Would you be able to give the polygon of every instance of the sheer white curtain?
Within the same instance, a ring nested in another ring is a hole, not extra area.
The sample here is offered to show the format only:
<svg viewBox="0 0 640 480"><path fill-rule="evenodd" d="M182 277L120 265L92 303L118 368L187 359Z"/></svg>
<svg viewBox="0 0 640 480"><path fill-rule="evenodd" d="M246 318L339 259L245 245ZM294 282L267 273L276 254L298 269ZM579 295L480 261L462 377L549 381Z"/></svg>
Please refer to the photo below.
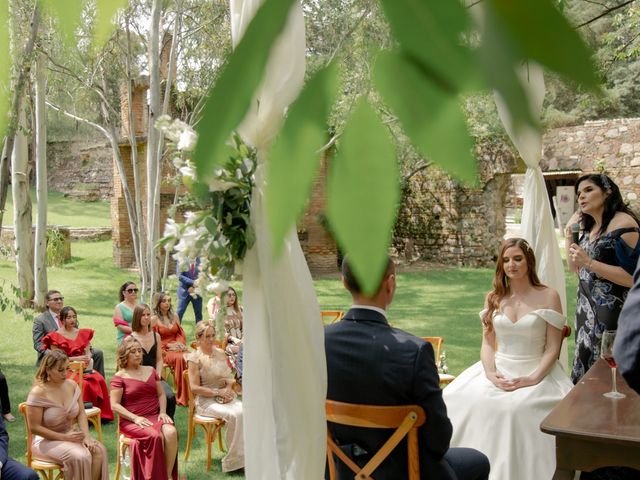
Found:
<svg viewBox="0 0 640 480"><path fill-rule="evenodd" d="M245 320L243 396L246 476L250 479L318 479L324 475L326 425L325 421L326 369L322 323L312 280L294 228L287 236L282 254L277 258L273 257L265 210L264 199L266 151L280 126L287 106L296 98L303 84L305 68L305 34L302 10L297 1L291 10L286 28L273 48L262 83L239 130L243 139L258 149L258 165L250 215L256 234L256 243L246 256L243 267ZM260 4L261 0L231 0L232 30L233 45L237 44Z"/></svg>
<svg viewBox="0 0 640 480"><path fill-rule="evenodd" d="M495 98L499 114L507 132L527 166L524 188L524 201L522 217L522 237L528 240L535 253L539 278L545 284L556 289L560 296L563 310L566 314L566 295L564 270L544 179L539 165L542 155L542 133L530 127L515 124L500 95L496 93ZM534 118L540 118L545 92L545 87L542 67L531 62L519 71L522 84L528 95L531 113ZM567 370L567 342L563 342L560 361L564 369Z"/></svg>

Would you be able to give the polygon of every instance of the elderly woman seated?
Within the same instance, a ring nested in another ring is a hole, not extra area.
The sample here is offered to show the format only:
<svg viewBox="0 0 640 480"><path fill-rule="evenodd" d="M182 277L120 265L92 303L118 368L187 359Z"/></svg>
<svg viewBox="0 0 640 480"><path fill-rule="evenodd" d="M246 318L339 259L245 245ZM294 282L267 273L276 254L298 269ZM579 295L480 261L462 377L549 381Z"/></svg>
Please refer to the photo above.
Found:
<svg viewBox="0 0 640 480"><path fill-rule="evenodd" d="M200 415L221 418L227 422L226 437L228 452L222 460L222 471L227 472L239 469L244 467L244 455L242 413L242 405L233 388L233 381L232 372L225 352L216 346L215 329L214 324L210 321L200 321L196 327L196 336L197 348L196 352L186 355L188 366L190 386L196 398L196 412Z"/></svg>

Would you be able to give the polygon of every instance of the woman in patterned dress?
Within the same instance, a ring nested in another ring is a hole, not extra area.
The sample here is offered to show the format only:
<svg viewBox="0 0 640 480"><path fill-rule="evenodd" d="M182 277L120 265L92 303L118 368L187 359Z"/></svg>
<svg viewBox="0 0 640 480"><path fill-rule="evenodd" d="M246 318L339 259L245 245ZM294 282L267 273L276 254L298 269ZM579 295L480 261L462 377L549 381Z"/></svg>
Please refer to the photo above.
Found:
<svg viewBox="0 0 640 480"><path fill-rule="evenodd" d="M575 187L579 208L569 221L565 233L568 265L570 270L577 273L579 278L576 309L576 348L571 378L576 384L599 357L602 331L617 329L618 318L628 291L632 284L632 276L640 251L638 218L624 203L618 186L605 174L587 174L579 178ZM573 224L579 224L581 234L577 243L572 242Z"/></svg>

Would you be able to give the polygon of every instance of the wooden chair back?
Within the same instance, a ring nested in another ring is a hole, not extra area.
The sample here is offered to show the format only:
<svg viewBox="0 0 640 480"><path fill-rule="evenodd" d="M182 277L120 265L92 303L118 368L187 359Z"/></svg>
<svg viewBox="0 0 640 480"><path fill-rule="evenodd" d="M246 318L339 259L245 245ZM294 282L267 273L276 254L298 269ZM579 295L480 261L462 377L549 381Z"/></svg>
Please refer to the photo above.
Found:
<svg viewBox="0 0 640 480"><path fill-rule="evenodd" d="M434 336L436 337L420 337L424 340L432 344L434 350L435 359L436 365L439 361L442 345L444 342L444 338L439 336Z"/></svg>
<svg viewBox="0 0 640 480"><path fill-rule="evenodd" d="M31 431L31 427L27 413L27 406L24 402L19 404L19 410L23 417L24 417L26 430L26 462L27 466L38 472L47 480L60 480L64 479L64 470L62 465L55 462L34 458L32 451L32 444L33 436Z"/></svg>
<svg viewBox="0 0 640 480"><path fill-rule="evenodd" d="M101 408L94 406L90 408L85 408L85 412L87 419L94 427L100 441L101 442L103 441L103 437L101 419ZM83 362L77 361L73 361L69 363L69 369L72 373L71 378L77 383L82 395L83 393L83 382L84 366Z"/></svg>
<svg viewBox="0 0 640 480"><path fill-rule="evenodd" d="M323 324L330 323L334 323L340 320L344 316L344 312L335 310L321 310L321 320Z"/></svg>
<svg viewBox="0 0 640 480"><path fill-rule="evenodd" d="M418 440L418 428L426 422L426 416L424 411L419 405L383 406L344 403L327 399L326 404L327 421L337 424L356 427L383 429L395 429L389 438L367 463L362 469L337 446L329 428L327 430L327 456L331 480L336 480L336 469L334 455L347 465L355 474L354 478L359 480L370 479L373 473L403 439L407 437L408 469L408 480L419 480L420 476Z"/></svg>

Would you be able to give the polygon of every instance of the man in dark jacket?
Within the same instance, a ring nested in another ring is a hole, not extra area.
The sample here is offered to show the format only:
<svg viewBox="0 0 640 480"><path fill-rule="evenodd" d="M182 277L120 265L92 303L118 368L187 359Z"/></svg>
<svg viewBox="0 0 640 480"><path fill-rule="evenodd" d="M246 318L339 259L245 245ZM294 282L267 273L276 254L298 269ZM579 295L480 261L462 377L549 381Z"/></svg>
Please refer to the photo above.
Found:
<svg viewBox="0 0 640 480"><path fill-rule="evenodd" d="M328 379L327 399L345 402L378 405L395 405L418 404L426 412L426 422L419 430L420 468L421 478L433 480L446 479L479 480L488 478L489 464L487 457L475 450L464 448L449 448L452 429L442 397L433 349L430 344L401 330L393 328L387 323L386 310L393 300L396 286L394 265L390 260L377 292L372 297L363 294L346 257L342 265L343 283L353 298L353 304L342 320L326 327L325 339ZM364 465L390 436L391 430L355 428L330 424L333 435L342 448L354 455L357 463ZM407 478L407 459L406 442L402 442L372 474L378 480L391 480ZM338 460L339 478L353 478L353 474Z"/></svg>
<svg viewBox="0 0 640 480"><path fill-rule="evenodd" d="M2 418L0 415L0 478L3 480L38 480L39 477L35 471L8 457L8 449L9 437Z"/></svg>

